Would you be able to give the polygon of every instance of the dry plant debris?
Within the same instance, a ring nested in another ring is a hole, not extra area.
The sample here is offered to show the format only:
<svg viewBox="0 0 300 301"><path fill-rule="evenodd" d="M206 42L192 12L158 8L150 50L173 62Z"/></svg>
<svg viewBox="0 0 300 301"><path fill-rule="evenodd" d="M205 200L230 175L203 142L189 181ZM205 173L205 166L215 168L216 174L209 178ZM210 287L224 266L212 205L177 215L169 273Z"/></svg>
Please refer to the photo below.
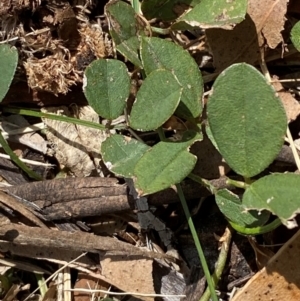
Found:
<svg viewBox="0 0 300 301"><path fill-rule="evenodd" d="M298 231L290 240L286 242L284 246L270 259L265 267L253 277L249 281L236 295L231 301L248 301L256 300L267 301L271 300L276 301L286 300L295 301L300 299L300 273L299 266L295 264L298 260L300 245L300 232Z"/></svg>
<svg viewBox="0 0 300 301"><path fill-rule="evenodd" d="M270 48L275 48L283 40L281 33L285 20L285 15L288 1L286 0L266 1L262 2L258 0L249 0L246 19L231 30L217 29L210 29L206 30L206 34L210 48L214 58L214 64L217 70L220 71L232 64L238 62L247 62L251 64L258 62L260 57L259 48L265 45L265 40Z"/></svg>
<svg viewBox="0 0 300 301"><path fill-rule="evenodd" d="M289 122L296 120L296 119L300 113L300 105L299 103L293 96L290 92L287 92L280 82L275 82L274 81L273 86L279 95L280 98L284 106L287 116Z"/></svg>
<svg viewBox="0 0 300 301"><path fill-rule="evenodd" d="M102 141L106 140L107 134L103 131L97 130L82 126L75 125L63 122L52 120L45 118L44 121L48 129L46 135L48 140L52 145L56 157L60 165L61 169L65 168L78 177L89 176L94 171L98 171L100 159L99 149ZM90 121L99 122L99 116L90 106L80 107L74 106L70 108L64 107L43 108L43 112L61 114L68 116Z"/></svg>

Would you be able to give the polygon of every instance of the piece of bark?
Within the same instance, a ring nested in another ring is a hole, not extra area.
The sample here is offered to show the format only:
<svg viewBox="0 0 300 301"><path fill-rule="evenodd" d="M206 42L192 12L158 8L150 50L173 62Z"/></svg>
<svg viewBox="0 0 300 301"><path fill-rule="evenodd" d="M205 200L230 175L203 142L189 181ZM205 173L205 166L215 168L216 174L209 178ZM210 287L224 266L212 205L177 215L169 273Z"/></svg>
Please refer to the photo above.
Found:
<svg viewBox="0 0 300 301"><path fill-rule="evenodd" d="M50 249L65 251L68 250L78 252L89 252L97 254L102 251L107 252L112 252L117 255L124 254L129 257L167 259L174 260L174 258L163 254L144 251L133 246L109 237L96 236L90 233L78 232L55 231L55 230L12 224L7 225L1 225L0 230L0 251L10 251L14 254L13 249L17 249L29 246L33 248L37 246L42 247L46 247ZM112 254L112 260L115 255Z"/></svg>
<svg viewBox="0 0 300 301"><path fill-rule="evenodd" d="M42 228L47 228L47 226L38 218L35 215L29 208L24 206L23 204L19 202L13 197L1 191L0 192L0 202L5 205L14 210L20 213L34 224L37 225Z"/></svg>
<svg viewBox="0 0 300 301"><path fill-rule="evenodd" d="M10 160L0 157L0 176L6 180L9 184L14 185L18 185L23 184L28 182L27 178L26 177L23 173L20 172L19 168L12 163L11 160Z"/></svg>
<svg viewBox="0 0 300 301"><path fill-rule="evenodd" d="M21 247L17 243L17 245L12 242L1 240L0 246L1 252L9 252L14 255L21 257L31 258L43 260L50 260L50 259L69 262L80 256L83 252L71 250L62 250L62 249L45 246L40 246L24 245ZM96 270L99 263L99 255L91 254L92 256L83 256L76 260L76 264L79 266L91 269L92 270Z"/></svg>
<svg viewBox="0 0 300 301"><path fill-rule="evenodd" d="M106 214L114 213L130 209L134 209L134 204L129 201L126 194L125 196L124 194L119 196L104 196L97 198L88 199L84 199L54 204L48 207L43 208L43 202L46 206L48 201L35 202L43 211L47 220L58 220L65 219L86 217L95 216L100 216Z"/></svg>
<svg viewBox="0 0 300 301"><path fill-rule="evenodd" d="M118 180L114 178L89 177L87 178L72 178L49 180L38 182L33 182L17 186L5 187L3 190L21 197L31 202L41 200L57 203L64 201L97 197L104 195L114 195L116 196L124 194L124 189L126 192L126 187L123 185L118 185Z"/></svg>
<svg viewBox="0 0 300 301"><path fill-rule="evenodd" d="M135 201L133 197L127 193L127 186L118 184L118 180L113 178L106 178L75 178L59 179L36 182L29 183L17 186L5 187L1 189L7 192L20 197L28 201L33 202L42 209L45 219L52 220L69 219L75 217L83 217L107 214L135 208ZM179 202L178 194L171 188L149 196L149 204L154 205L159 205ZM187 180L182 183L183 189L187 199L194 199L200 196L206 196L210 194L208 190L199 184L191 180ZM210 181L217 187L229 187L226 183L226 177Z"/></svg>

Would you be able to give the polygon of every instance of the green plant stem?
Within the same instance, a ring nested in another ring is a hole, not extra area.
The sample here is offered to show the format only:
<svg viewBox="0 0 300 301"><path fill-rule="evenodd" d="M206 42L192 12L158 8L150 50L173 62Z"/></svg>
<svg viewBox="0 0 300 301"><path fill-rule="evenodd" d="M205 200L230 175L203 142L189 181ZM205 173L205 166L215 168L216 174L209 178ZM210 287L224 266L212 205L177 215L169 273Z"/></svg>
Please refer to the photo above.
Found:
<svg viewBox="0 0 300 301"><path fill-rule="evenodd" d="M271 231L275 229L282 224L280 219L278 218L275 219L275 220L270 223L266 225L257 227L249 228L244 227L240 225L236 224L231 221L228 221L232 228L238 232L239 233L245 235L258 235L266 233Z"/></svg>
<svg viewBox="0 0 300 301"><path fill-rule="evenodd" d="M168 35L170 32L170 28L164 28L152 27L151 25L151 29L153 33L154 32L162 35Z"/></svg>
<svg viewBox="0 0 300 301"><path fill-rule="evenodd" d="M166 139L164 131L162 127L159 127L157 130L157 132L161 141L166 141Z"/></svg>
<svg viewBox="0 0 300 301"><path fill-rule="evenodd" d="M19 159L18 157L12 150L5 139L4 138L1 131L0 132L0 143L5 152L9 155L12 161L26 173L29 177L34 179L37 180L42 180L42 177L37 174L29 168L28 168L26 164Z"/></svg>
<svg viewBox="0 0 300 301"><path fill-rule="evenodd" d="M42 297L44 297L48 289L46 284L43 275L36 273L34 273L36 278L39 289Z"/></svg>
<svg viewBox="0 0 300 301"><path fill-rule="evenodd" d="M226 181L227 184L230 185L231 185L238 188L247 189L250 185L244 182L240 181L233 180L229 178Z"/></svg>
<svg viewBox="0 0 300 301"><path fill-rule="evenodd" d="M52 119L52 120L56 120L69 123L76 124L100 130L105 130L107 129L104 125L93 122L65 116L53 114L45 113L38 111L25 109L21 108L3 107L1 112L6 112L10 113L36 117Z"/></svg>
<svg viewBox="0 0 300 301"><path fill-rule="evenodd" d="M204 179L199 176L192 173L191 172L188 176L188 178L189 178L198 183L209 190L212 194L215 194L216 192L216 188L211 184L210 183L208 180Z"/></svg>
<svg viewBox="0 0 300 301"><path fill-rule="evenodd" d="M229 250L230 250L230 245L232 237L232 233L229 228L226 228L224 237L225 235L225 239L222 245L221 250L219 254L218 261L217 261L215 270L212 276L212 279L215 286L217 285L219 280L220 280L222 274L225 266ZM209 288L206 288L206 289L199 301L208 301L210 297L210 292Z"/></svg>
<svg viewBox="0 0 300 301"><path fill-rule="evenodd" d="M216 294L214 284L211 277L205 257L195 228L188 208L182 189L180 184L176 185L178 195L180 199L186 218L196 247L204 273L206 278L211 296L213 301L218 301L218 298Z"/></svg>
<svg viewBox="0 0 300 301"><path fill-rule="evenodd" d="M131 5L136 13L139 14L140 12L140 5L139 0L131 0Z"/></svg>

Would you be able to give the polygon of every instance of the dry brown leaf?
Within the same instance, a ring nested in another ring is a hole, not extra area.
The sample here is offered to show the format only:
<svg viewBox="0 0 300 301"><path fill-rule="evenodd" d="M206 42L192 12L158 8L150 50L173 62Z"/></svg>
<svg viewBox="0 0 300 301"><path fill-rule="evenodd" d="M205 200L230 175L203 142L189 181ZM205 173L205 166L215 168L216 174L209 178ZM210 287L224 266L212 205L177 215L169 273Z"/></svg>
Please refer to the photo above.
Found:
<svg viewBox="0 0 300 301"><path fill-rule="evenodd" d="M274 253L270 248L259 245L254 237L249 236L248 239L249 242L255 253L256 264L259 270L266 266L267 262L274 256Z"/></svg>
<svg viewBox="0 0 300 301"><path fill-rule="evenodd" d="M99 289L108 291L109 289L109 285L105 282L99 279L96 279L85 273L79 272L81 273L78 273L76 284L75 283L74 289L85 289L90 290L88 289L101 290ZM74 291L74 301L88 301L92 300L92 294L87 292ZM94 293L94 299L104 298L105 295L102 293Z"/></svg>
<svg viewBox="0 0 300 301"><path fill-rule="evenodd" d="M230 171L230 168L208 138L207 136L204 136L202 141L195 143L191 148L191 152L196 155L198 159L195 167L193 171L195 174L206 179L215 179L225 175L226 173Z"/></svg>
<svg viewBox="0 0 300 301"><path fill-rule="evenodd" d="M259 272L253 277L249 281L236 295L231 301L251 301L255 300L266 301L281 301L285 300L292 301L300 301L300 269L298 264L299 260L300 240L300 230L278 251L278 253L272 257L264 269Z"/></svg>
<svg viewBox="0 0 300 301"><path fill-rule="evenodd" d="M252 64L258 60L259 56L259 45L257 39L257 35L254 23L247 14L244 21L235 26L233 30L215 29L206 29L206 35L211 51L213 55L213 61L215 68L216 66L217 71L221 71L230 65L237 62L246 62Z"/></svg>
<svg viewBox="0 0 300 301"><path fill-rule="evenodd" d="M55 155L61 167L61 168L65 167L78 177L88 176L98 168L100 160L99 150L102 142L106 139L106 133L103 131L73 124L47 119L42 119L48 128L46 135L48 140L53 144ZM64 106L60 107L51 107L45 108L41 111L51 113L62 114L68 116L77 117L81 119L96 122L98 122L99 118L98 114L90 107L87 106L83 107L76 107L77 112L72 113L67 107ZM92 155L93 161L91 158Z"/></svg>
<svg viewBox="0 0 300 301"><path fill-rule="evenodd" d="M280 98L285 109L288 120L288 122L294 121L300 113L300 105L298 101L292 96L290 92L287 92L280 82L274 82L273 85Z"/></svg>
<svg viewBox="0 0 300 301"><path fill-rule="evenodd" d="M107 282L116 287L126 292L132 292L150 294L155 294L152 272L153 268L153 261L148 259L143 259L139 258L134 260L130 260L126 255L113 255L113 257L107 252L101 261L102 273L101 273L105 278ZM153 300L153 298L138 297L144 300Z"/></svg>
<svg viewBox="0 0 300 301"><path fill-rule="evenodd" d="M248 3L247 14L245 20L236 26L233 30L213 29L206 30L206 35L212 52L214 57L214 66L220 71L232 64L238 62L245 62L252 64L259 59L259 47L263 46L264 42L263 36L264 36L270 48L275 48L282 40L281 32L283 29L288 0L268 0L264 1L256 0L249 0Z"/></svg>
<svg viewBox="0 0 300 301"><path fill-rule="evenodd" d="M273 49L276 48L279 43L283 42L283 38L281 32L284 28L284 24L286 20L285 15L287 11L287 5L290 0L278 0L276 1L272 0L264 1L259 1L259 3L263 3L265 7L270 7L266 15L268 15L263 27L262 32L266 40L269 47ZM257 0L256 1L252 0L254 3L253 7L257 6L256 9L259 9L257 4ZM250 2L251 5L251 0Z"/></svg>

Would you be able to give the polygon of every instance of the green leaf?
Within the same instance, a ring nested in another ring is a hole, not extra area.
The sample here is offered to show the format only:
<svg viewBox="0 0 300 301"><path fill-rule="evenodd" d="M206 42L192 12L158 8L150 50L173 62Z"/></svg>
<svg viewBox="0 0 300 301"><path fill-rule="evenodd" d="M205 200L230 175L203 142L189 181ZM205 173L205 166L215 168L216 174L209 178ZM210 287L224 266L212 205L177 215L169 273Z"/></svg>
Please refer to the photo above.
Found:
<svg viewBox="0 0 300 301"><path fill-rule="evenodd" d="M102 143L101 148L101 152L103 160L108 169L117 175L129 178L132 177L134 168L138 161L142 156L150 147L143 143L129 137L124 136L116 134L109 137Z"/></svg>
<svg viewBox="0 0 300 301"><path fill-rule="evenodd" d="M0 79L0 102L1 102L7 93L9 89L11 83L13 79L18 62L18 53L16 48L5 44L1 44L3 45L0 45L0 68L2 72Z"/></svg>
<svg viewBox="0 0 300 301"><path fill-rule="evenodd" d="M263 76L253 67L244 63L232 65L221 73L213 85L212 93L208 100L207 109L208 122L213 136L220 152L226 161L234 171L246 177L251 177L256 175L265 169L275 158L280 151L283 144L287 123L286 115L280 99L276 95L272 87L268 84Z"/></svg>
<svg viewBox="0 0 300 301"><path fill-rule="evenodd" d="M173 20L177 18L177 16L174 11L173 8L178 1L179 0L168 0L164 1L158 0L146 0L142 2L141 9L143 13L144 16L149 20L155 18L162 19L160 20L168 21Z"/></svg>
<svg viewBox="0 0 300 301"><path fill-rule="evenodd" d="M139 47L139 41L137 35L142 33L141 27L137 20L135 12L132 6L122 1L113 1L108 3L105 7L105 12L108 18L110 26L110 33L113 40L116 46L116 49L130 61L135 65L139 67L142 67L141 61L140 61L138 53Z"/></svg>
<svg viewBox="0 0 300 301"><path fill-rule="evenodd" d="M85 70L85 82L83 89L88 102L99 115L108 119L113 119L119 117L122 113L125 107L127 98L128 98L130 91L130 78L127 71L126 65L121 61L110 59L100 59L92 62Z"/></svg>
<svg viewBox="0 0 300 301"><path fill-rule="evenodd" d="M264 225L268 221L270 214L268 211L264 211L260 213L260 212L252 210L247 212L241 201L238 196L234 194L230 191L226 189L222 189L217 192L215 196L216 198L216 202L221 212L225 215L227 219L241 226L248 227L255 227Z"/></svg>
<svg viewBox="0 0 300 301"><path fill-rule="evenodd" d="M202 0L164 0L166 1L158 0L144 0L141 5L141 9L145 18L149 20L155 18L157 18L166 21L170 21L175 19L190 7L192 7L199 3Z"/></svg>
<svg viewBox="0 0 300 301"><path fill-rule="evenodd" d="M298 51L300 51L300 21L298 21L293 27L291 31L291 40L293 44Z"/></svg>
<svg viewBox="0 0 300 301"><path fill-rule="evenodd" d="M172 71L183 88L181 101L176 112L181 116L188 118L194 118L200 115L201 111L202 111L201 102L203 90L203 84L202 77L197 64L187 51L172 42L167 41L163 39L153 37L151 38L142 38L141 47L141 58L147 75L157 69L166 69Z"/></svg>
<svg viewBox="0 0 300 301"><path fill-rule="evenodd" d="M192 171L198 159L188 151L188 148L196 141L202 138L198 133L188 130L182 142L160 142L146 152L138 162L134 170L134 174L136 177L136 181L135 185L139 195L147 195L162 190L180 182Z"/></svg>
<svg viewBox="0 0 300 301"><path fill-rule="evenodd" d="M168 120L175 111L179 103L182 91L182 88L174 76L170 71L160 69L154 71L147 76L137 94L137 98L133 105L130 115L130 126L136 130L145 131L155 130Z"/></svg>
<svg viewBox="0 0 300 301"><path fill-rule="evenodd" d="M211 0L203 0L198 4L185 14L181 16L178 20L171 28L178 29L183 29L185 28L184 24L194 27L209 28L215 28L232 29L234 25L239 23L244 20L246 14L247 8L247 0L229 1L219 0L215 0L212 6Z"/></svg>
<svg viewBox="0 0 300 301"><path fill-rule="evenodd" d="M290 228L296 226L296 222L292 220L296 214L300 212L300 195L299 191L300 183L300 175L289 173L284 174L273 174L261 178L252 184L250 186L243 195L242 203L247 210L254 209L260 211L266 209L279 217L283 224Z"/></svg>

